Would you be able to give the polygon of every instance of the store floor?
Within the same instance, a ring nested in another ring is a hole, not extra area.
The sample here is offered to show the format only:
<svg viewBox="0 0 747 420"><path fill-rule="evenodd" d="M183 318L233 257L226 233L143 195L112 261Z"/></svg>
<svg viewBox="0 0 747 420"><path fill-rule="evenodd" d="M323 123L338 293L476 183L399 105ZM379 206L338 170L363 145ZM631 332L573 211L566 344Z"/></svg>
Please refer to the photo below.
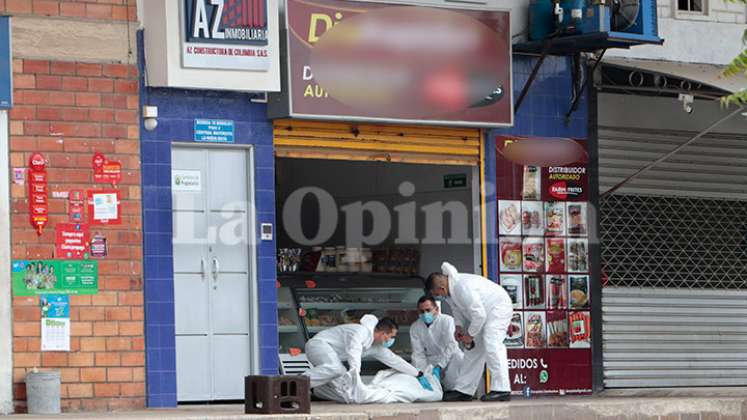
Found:
<svg viewBox="0 0 747 420"><path fill-rule="evenodd" d="M343 405L331 403L313 403L311 415L244 415L242 405L185 406L174 409L158 409L129 412L105 413L72 413L52 417L21 415L9 416L8 419L71 419L144 420L167 419L204 420L272 419L309 420L455 420L506 419L529 420L561 419L596 420L629 419L655 419L659 420L714 419L730 420L747 419L747 388L702 388L697 389L614 391L601 396L585 397L543 397L529 399L517 398L509 403L485 403L479 402L370 405Z"/></svg>

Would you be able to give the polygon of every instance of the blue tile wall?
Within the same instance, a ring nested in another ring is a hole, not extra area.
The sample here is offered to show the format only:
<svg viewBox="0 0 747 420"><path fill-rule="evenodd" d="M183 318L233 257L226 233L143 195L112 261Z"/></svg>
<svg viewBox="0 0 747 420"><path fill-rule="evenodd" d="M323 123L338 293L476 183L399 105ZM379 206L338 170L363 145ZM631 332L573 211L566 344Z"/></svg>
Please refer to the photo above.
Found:
<svg viewBox="0 0 747 420"><path fill-rule="evenodd" d="M173 407L177 405L174 306L174 286L172 237L171 154L171 142L191 142L193 137L193 119L198 118L229 119L235 121L235 143L254 145L255 187L257 223L275 222L274 156L271 121L267 120L265 105L251 103L249 95L240 93L156 88L146 88L141 82L141 104L157 106L159 111L158 126L154 131L146 131L141 125L141 149L144 243L144 259L147 403L149 407ZM275 264L275 242L260 241L258 232L258 277L260 357L261 374L278 374L277 298ZM142 32L138 38L142 63Z"/></svg>
<svg viewBox="0 0 747 420"><path fill-rule="evenodd" d="M490 187L495 185L496 169L496 150L495 137L499 135L518 135L548 137L566 137L585 139L588 135L588 103L586 94L580 99L577 109L571 116L570 120L566 125L565 116L571 105L572 91L571 58L550 56L546 58L522 105L515 113L514 127L490 130L485 145L485 176L486 180L488 273L491 279L498 279L498 265L496 191ZM537 60L536 57L513 55L513 89L514 101L517 99L529 76Z"/></svg>

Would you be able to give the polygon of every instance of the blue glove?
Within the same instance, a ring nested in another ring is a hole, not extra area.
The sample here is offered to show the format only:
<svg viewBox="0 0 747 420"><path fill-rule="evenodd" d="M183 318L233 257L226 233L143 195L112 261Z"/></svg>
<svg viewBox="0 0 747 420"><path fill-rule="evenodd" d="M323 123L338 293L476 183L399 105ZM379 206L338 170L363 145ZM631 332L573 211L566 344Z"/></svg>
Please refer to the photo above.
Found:
<svg viewBox="0 0 747 420"><path fill-rule="evenodd" d="M422 388L429 391L433 391L433 389L427 378L421 372L419 376L417 378Z"/></svg>
<svg viewBox="0 0 747 420"><path fill-rule="evenodd" d="M432 372L433 376L440 382L441 381L442 369L440 366L438 366L434 368Z"/></svg>

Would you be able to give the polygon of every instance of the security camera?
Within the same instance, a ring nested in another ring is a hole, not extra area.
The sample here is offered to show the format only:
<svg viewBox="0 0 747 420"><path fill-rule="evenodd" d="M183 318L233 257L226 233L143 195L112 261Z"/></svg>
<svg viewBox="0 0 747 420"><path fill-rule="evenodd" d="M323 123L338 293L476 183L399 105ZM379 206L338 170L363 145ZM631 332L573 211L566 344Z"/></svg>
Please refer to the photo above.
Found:
<svg viewBox="0 0 747 420"><path fill-rule="evenodd" d="M693 110L694 96L689 94L679 94L678 99L678 100L682 102L684 112L688 113L689 114L693 112Z"/></svg>

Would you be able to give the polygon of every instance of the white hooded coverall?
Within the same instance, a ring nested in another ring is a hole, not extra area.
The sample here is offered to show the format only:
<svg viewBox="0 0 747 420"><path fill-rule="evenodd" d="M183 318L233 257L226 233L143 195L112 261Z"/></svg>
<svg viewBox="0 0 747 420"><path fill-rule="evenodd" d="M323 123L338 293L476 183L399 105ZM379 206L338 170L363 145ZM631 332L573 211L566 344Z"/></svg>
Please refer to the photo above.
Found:
<svg viewBox="0 0 747 420"><path fill-rule="evenodd" d="M456 384L463 358L463 354L454 337L455 327L454 319L449 315L440 313L428 327L420 318L411 325L410 332L412 351L412 363L419 371L426 371L428 365L439 366L443 369L442 376L442 383L445 391L453 390Z"/></svg>
<svg viewBox="0 0 747 420"><path fill-rule="evenodd" d="M510 392L507 352L504 342L513 312L513 305L510 297L500 285L482 276L458 273L455 267L445 261L441 267L444 275L448 276L449 294L446 299L452 309L457 326L468 327L463 332L474 338L474 348L464 352L464 359L458 380L454 390L473 396L478 388L484 365L485 363L490 372L490 391Z"/></svg>
<svg viewBox="0 0 747 420"><path fill-rule="evenodd" d="M342 362L346 360L351 370L360 373L362 357L371 357L400 372L413 376L417 376L419 372L410 364L387 348L382 345L373 345L373 336L378 320L375 315L367 314L362 317L359 324L346 324L337 326L321 331L307 342L305 348L307 356L313 368L303 374L309 376L311 389L325 384L346 373L346 370Z"/></svg>

